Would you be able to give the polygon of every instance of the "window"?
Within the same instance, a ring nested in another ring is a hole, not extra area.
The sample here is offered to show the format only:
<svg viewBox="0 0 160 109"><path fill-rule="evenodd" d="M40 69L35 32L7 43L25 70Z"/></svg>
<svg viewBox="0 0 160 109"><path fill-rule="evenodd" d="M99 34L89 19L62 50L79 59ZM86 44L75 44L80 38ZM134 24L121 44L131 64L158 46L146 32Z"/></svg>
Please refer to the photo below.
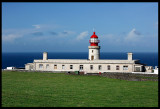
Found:
<svg viewBox="0 0 160 109"><path fill-rule="evenodd" d="M80 65L80 70L83 70L83 65Z"/></svg>
<svg viewBox="0 0 160 109"><path fill-rule="evenodd" d="M57 69L57 65L54 65L54 69Z"/></svg>
<svg viewBox="0 0 160 109"><path fill-rule="evenodd" d="M73 69L73 65L70 65L70 69Z"/></svg>
<svg viewBox="0 0 160 109"><path fill-rule="evenodd" d="M117 70L119 70L119 66L117 64L116 69Z"/></svg>
<svg viewBox="0 0 160 109"><path fill-rule="evenodd" d="M62 65L62 69L65 69L65 65Z"/></svg>
<svg viewBox="0 0 160 109"><path fill-rule="evenodd" d="M100 65L98 67L100 71L102 68L102 66Z"/></svg>
<svg viewBox="0 0 160 109"><path fill-rule="evenodd" d="M90 42L95 43L96 43L100 41L96 38L92 38L91 37Z"/></svg>
<svg viewBox="0 0 160 109"><path fill-rule="evenodd" d="M43 64L39 64L39 68L42 69L43 68Z"/></svg>
<svg viewBox="0 0 160 109"><path fill-rule="evenodd" d="M49 68L49 64L47 64L46 67L47 70Z"/></svg>
<svg viewBox="0 0 160 109"><path fill-rule="evenodd" d="M123 70L128 70L128 66L123 66Z"/></svg>
<svg viewBox="0 0 160 109"><path fill-rule="evenodd" d="M107 68L107 70L110 70L110 65L108 65Z"/></svg>
<svg viewBox="0 0 160 109"><path fill-rule="evenodd" d="M93 65L90 65L90 70L93 70Z"/></svg>

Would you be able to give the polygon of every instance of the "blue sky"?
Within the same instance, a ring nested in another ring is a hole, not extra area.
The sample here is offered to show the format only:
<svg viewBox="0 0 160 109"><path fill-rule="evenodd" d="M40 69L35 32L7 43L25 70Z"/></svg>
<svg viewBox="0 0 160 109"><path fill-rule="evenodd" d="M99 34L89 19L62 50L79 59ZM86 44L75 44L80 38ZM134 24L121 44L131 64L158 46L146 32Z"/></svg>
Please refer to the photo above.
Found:
<svg viewBox="0 0 160 109"><path fill-rule="evenodd" d="M61 52L88 52L89 40L90 37L93 33L93 28L95 29L96 35L98 35L100 41L99 45L101 46L101 52L158 52L158 3L156 2L112 2L72 2L45 2L38 2L40 3L32 2L2 2L2 52Z"/></svg>

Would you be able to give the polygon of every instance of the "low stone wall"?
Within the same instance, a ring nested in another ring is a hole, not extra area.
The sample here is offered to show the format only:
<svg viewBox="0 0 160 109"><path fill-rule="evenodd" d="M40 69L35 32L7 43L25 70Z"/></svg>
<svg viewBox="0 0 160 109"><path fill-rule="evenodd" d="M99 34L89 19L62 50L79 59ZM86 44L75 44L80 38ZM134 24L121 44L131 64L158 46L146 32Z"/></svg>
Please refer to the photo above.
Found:
<svg viewBox="0 0 160 109"><path fill-rule="evenodd" d="M110 78L119 79L131 81L158 81L158 75L152 74L141 74L127 73L115 73L111 72L113 73L106 72L108 73L103 73L100 75L106 77Z"/></svg>
<svg viewBox="0 0 160 109"><path fill-rule="evenodd" d="M2 69L2 71L13 71L24 72L28 72L30 70L20 69L14 69L10 70L6 69Z"/></svg>
<svg viewBox="0 0 160 109"><path fill-rule="evenodd" d="M85 75L95 75L96 76L101 74L98 73L88 73Z"/></svg>

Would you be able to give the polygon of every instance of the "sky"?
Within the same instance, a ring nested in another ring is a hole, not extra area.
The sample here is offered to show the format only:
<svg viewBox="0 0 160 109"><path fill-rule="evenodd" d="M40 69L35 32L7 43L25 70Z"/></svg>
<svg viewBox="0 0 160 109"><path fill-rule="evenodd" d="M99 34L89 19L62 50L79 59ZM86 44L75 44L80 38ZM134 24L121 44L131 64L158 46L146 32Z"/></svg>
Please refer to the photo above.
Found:
<svg viewBox="0 0 160 109"><path fill-rule="evenodd" d="M89 40L92 35L94 30L100 41L99 46L101 46L100 52L158 52L158 2L2 2L2 36L1 34L2 42L2 52L88 52Z"/></svg>

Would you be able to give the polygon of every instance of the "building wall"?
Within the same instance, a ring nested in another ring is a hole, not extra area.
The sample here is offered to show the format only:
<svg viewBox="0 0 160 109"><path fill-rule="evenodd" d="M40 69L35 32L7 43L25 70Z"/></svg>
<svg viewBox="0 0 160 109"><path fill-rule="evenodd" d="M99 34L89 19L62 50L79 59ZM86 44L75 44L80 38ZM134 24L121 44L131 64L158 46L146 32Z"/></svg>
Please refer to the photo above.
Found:
<svg viewBox="0 0 160 109"><path fill-rule="evenodd" d="M25 70L30 70L30 64L25 64Z"/></svg>
<svg viewBox="0 0 160 109"><path fill-rule="evenodd" d="M29 63L25 64L25 70L34 70L34 64L36 63Z"/></svg>
<svg viewBox="0 0 160 109"><path fill-rule="evenodd" d="M35 68L36 68L35 70L50 71L80 71L80 69L80 65L83 65L83 70L81 70L82 71L86 72L87 73L92 73L107 72L132 72L133 70L133 65L131 64L84 64L86 63L81 64L74 64L70 63L66 64L61 64L47 63L35 63ZM123 67L125 66L128 66L128 69L126 70L125 71ZM90 66L91 65L93 65L93 69L91 71ZM107 66L110 65L110 70L107 69ZM119 70L116 70L116 66L119 66ZM70 69L70 65L74 66L73 67L73 69ZM64 65L65 66L63 70L62 68L62 65ZM101 69L99 69L99 65L101 65ZM54 65L55 66L56 64L57 68L55 69ZM43 65L43 67L39 67L42 65ZM49 65L48 67L46 66Z"/></svg>
<svg viewBox="0 0 160 109"><path fill-rule="evenodd" d="M158 74L158 69L154 69L154 73L157 74Z"/></svg>
<svg viewBox="0 0 160 109"><path fill-rule="evenodd" d="M152 73L153 71L152 72L153 68L152 66L145 66L145 72L147 72Z"/></svg>
<svg viewBox="0 0 160 109"><path fill-rule="evenodd" d="M136 60L132 60L132 53L128 53L128 59L126 60L99 60L99 52L100 46L89 46L89 57L91 57L87 60L81 59L48 59L47 56L47 52L44 52L43 55L43 59L36 60L32 63L25 64L25 69L28 70L33 70L50 71L83 71L86 73L91 73L108 72L133 72L137 70L138 71L142 71L142 67L143 65L137 63L140 61ZM92 55L97 59L91 60L90 60ZM83 67L83 70L80 69L80 65L84 66ZM73 67L71 70L70 65L74 66ZM108 65L110 66L110 70L108 70ZM90 68L91 64L93 67L93 69ZM118 69L117 71L117 66L119 66ZM101 66L101 69L98 68Z"/></svg>
<svg viewBox="0 0 160 109"><path fill-rule="evenodd" d="M139 64L134 64L134 65L133 69L134 67L133 72L142 72L143 70L143 65Z"/></svg>

